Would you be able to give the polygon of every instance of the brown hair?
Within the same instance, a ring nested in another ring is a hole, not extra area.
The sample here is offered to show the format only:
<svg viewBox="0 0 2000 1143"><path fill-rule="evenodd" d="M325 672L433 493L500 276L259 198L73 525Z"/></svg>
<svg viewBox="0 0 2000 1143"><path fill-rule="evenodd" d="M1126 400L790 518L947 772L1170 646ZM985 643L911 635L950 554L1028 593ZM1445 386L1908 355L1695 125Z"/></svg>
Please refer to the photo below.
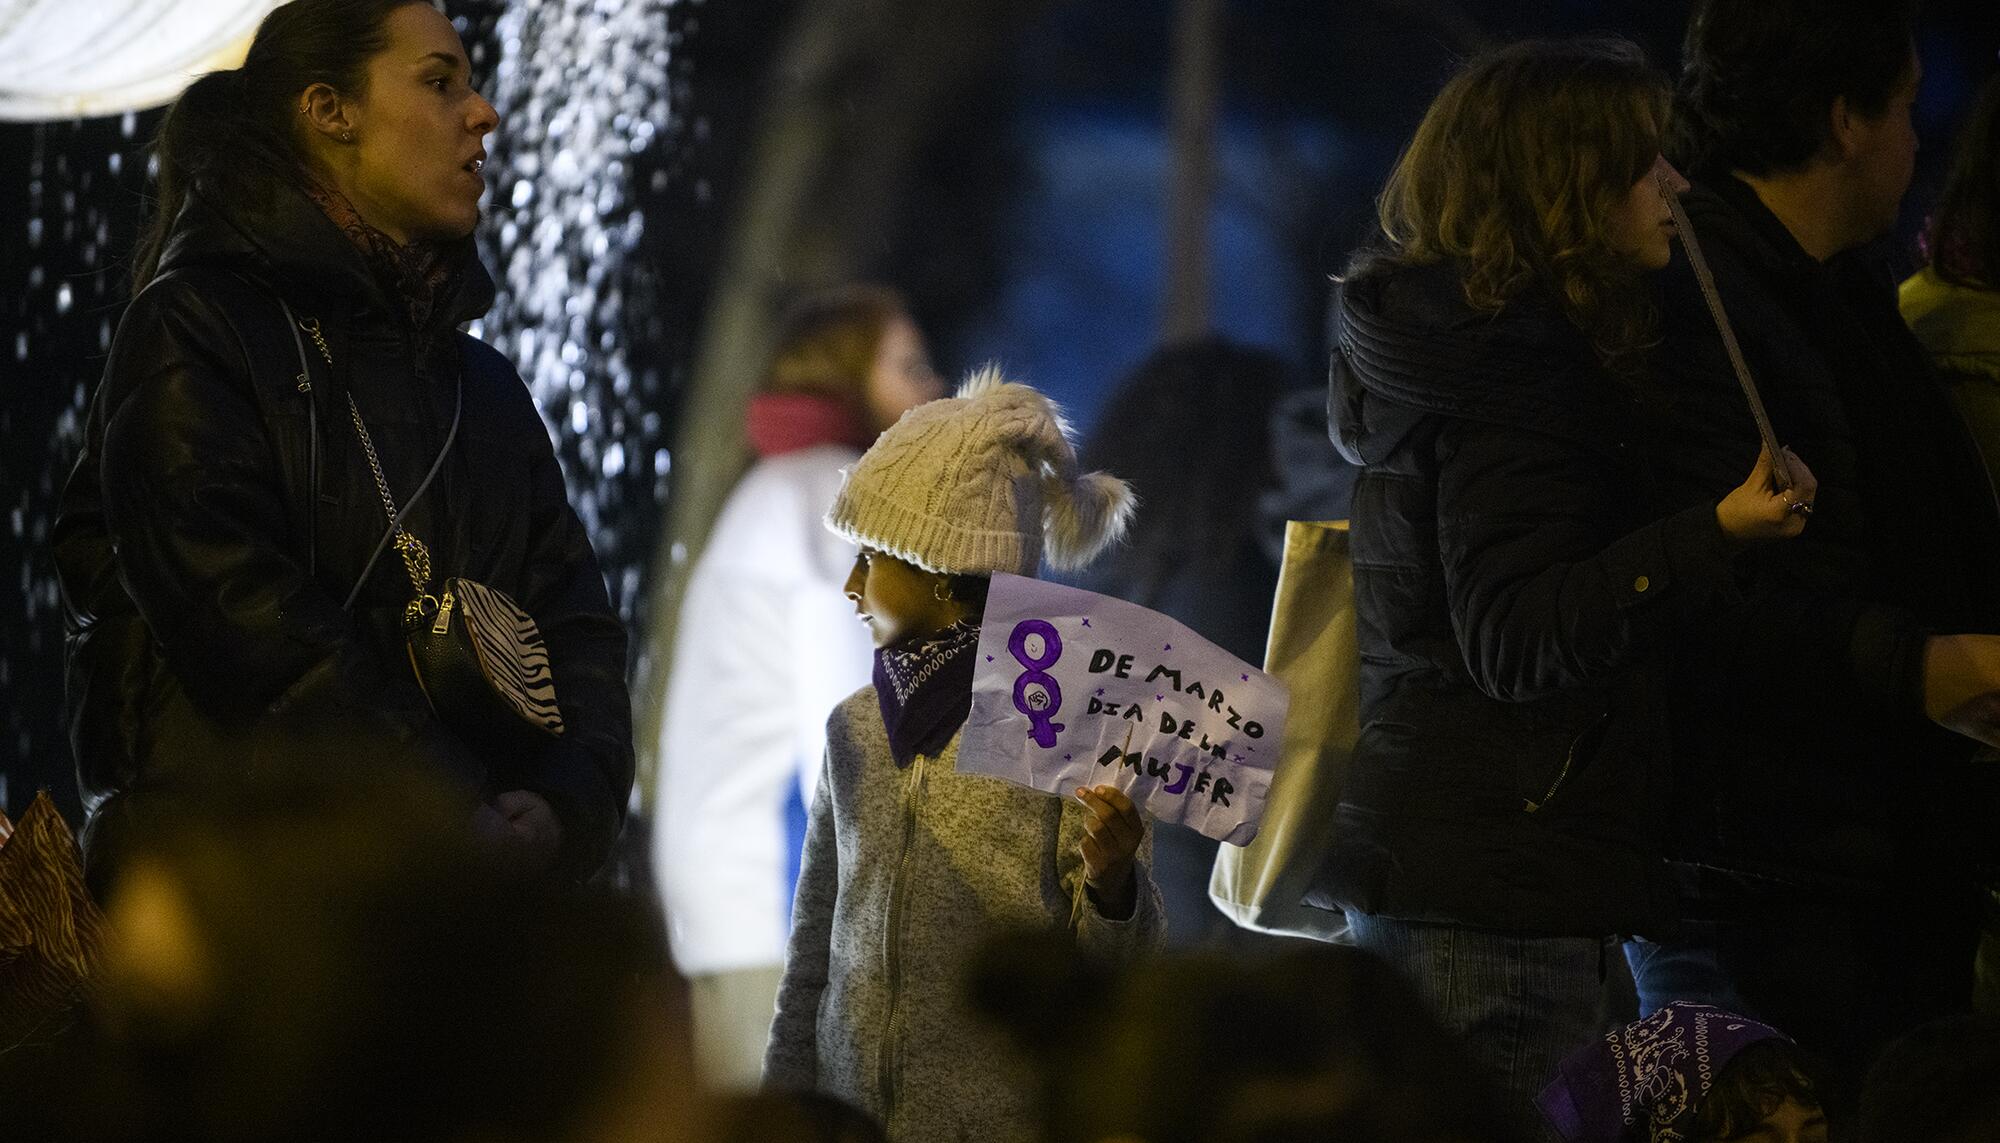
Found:
<svg viewBox="0 0 2000 1143"><path fill-rule="evenodd" d="M797 302L783 319L761 390L768 393L804 393L840 400L859 412L865 413L867 387L884 330L894 318L908 314L902 296L889 288L868 284L857 284L822 291Z"/></svg>
<svg viewBox="0 0 2000 1143"><path fill-rule="evenodd" d="M277 183L300 180L306 168L297 128L297 95L313 83L326 83L347 96L365 96L367 62L388 45L387 20L399 8L426 0L294 0L271 11L259 25L241 68L207 73L185 88L162 120L153 143L158 171L152 212L136 246L132 283L135 294L152 280L171 230L190 194L208 194L232 206L264 201Z"/></svg>
<svg viewBox="0 0 2000 1143"><path fill-rule="evenodd" d="M1658 157L1669 86L1633 43L1608 38L1519 42L1474 60L1438 94L1378 196L1379 221L1390 246L1370 260L1409 264L1461 261L1465 298L1474 308L1493 313L1530 290L1546 292L1607 362L1625 362L1651 339L1654 315L1632 267L1610 242L1606 224Z"/></svg>
<svg viewBox="0 0 2000 1143"><path fill-rule="evenodd" d="M1922 245L1938 278L1956 285L2000 289L2000 74L1986 79L1972 111L1960 131L1941 197L1924 230Z"/></svg>
<svg viewBox="0 0 2000 1143"><path fill-rule="evenodd" d="M1808 1109L1823 1109L1815 1080L1816 1064L1790 1041L1780 1039L1767 1039L1751 1044L1731 1058L1716 1076L1711 1090L1700 1097L1689 1138L1707 1143L1734 1140L1752 1131L1789 1099Z"/></svg>

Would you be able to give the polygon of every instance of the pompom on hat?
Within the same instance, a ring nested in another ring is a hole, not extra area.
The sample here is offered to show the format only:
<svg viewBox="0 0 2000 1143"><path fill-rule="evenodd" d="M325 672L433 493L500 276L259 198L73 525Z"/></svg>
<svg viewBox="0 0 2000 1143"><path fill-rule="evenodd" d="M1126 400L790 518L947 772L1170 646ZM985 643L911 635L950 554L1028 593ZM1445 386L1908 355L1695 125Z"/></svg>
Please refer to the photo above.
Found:
<svg viewBox="0 0 2000 1143"><path fill-rule="evenodd" d="M955 395L910 409L848 471L826 522L830 529L858 545L883 551L934 573L1032 575L1044 556L1053 567L1066 570L1082 567L1124 533L1136 501L1127 483L1103 472L1081 473L1058 406L1030 386L1008 380L992 365L971 375Z"/></svg>

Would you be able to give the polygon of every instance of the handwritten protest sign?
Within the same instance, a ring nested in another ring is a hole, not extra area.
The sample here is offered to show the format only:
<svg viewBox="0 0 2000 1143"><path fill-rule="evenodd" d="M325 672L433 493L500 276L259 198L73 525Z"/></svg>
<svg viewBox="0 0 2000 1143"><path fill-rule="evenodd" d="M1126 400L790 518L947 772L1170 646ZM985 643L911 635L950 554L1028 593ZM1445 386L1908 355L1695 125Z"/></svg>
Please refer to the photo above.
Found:
<svg viewBox="0 0 2000 1143"><path fill-rule="evenodd" d="M959 748L957 769L999 777L1037 790L1066 796L1079 786L1114 784L1158 820L1182 823L1212 838L1244 846L1254 837L1280 750L1289 697L1284 684L1234 657L1168 617L1127 602L1058 584L998 573L992 579L976 658L972 707Z"/></svg>

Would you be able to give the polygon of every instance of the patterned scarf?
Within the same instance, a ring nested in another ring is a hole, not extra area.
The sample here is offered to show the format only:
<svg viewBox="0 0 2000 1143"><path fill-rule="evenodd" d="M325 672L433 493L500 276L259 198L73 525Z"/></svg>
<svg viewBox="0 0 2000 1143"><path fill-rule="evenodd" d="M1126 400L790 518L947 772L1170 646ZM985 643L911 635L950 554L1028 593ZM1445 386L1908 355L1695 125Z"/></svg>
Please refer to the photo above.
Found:
<svg viewBox="0 0 2000 1143"><path fill-rule="evenodd" d="M343 194L307 179L302 190L343 233L360 254L374 277L391 298L400 300L413 330L421 336L426 335L432 315L452 276L452 263L441 246L427 243L403 244L363 220L351 202Z"/></svg>
<svg viewBox="0 0 2000 1143"><path fill-rule="evenodd" d="M1687 1138L1698 1105L1728 1062L1746 1047L1763 1040L1788 1038L1766 1024L1708 1005L1675 1001L1642 1020L1606 1034L1563 1060L1554 1079L1535 1100L1549 1123L1567 1143L1621 1143L1630 1127L1643 1124L1648 1143L1677 1143Z"/></svg>
<svg viewBox="0 0 2000 1143"><path fill-rule="evenodd" d="M873 678L894 761L898 768L908 767L919 753L934 755L946 745L969 715L973 671L980 627L962 620L940 633L906 640L876 651Z"/></svg>

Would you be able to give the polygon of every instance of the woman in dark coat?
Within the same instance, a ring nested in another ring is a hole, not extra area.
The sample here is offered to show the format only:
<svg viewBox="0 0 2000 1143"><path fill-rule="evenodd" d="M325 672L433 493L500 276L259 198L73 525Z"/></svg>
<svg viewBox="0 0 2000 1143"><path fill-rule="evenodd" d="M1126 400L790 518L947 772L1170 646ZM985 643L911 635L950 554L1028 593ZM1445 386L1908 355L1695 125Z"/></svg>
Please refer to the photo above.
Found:
<svg viewBox="0 0 2000 1143"><path fill-rule="evenodd" d="M1800 483L1788 494L1774 489L1769 457L1721 502L1661 506L1647 494L1642 361L1650 333L1645 274L1668 264L1672 228L1663 188L1686 186L1658 154L1665 83L1621 40L1516 44L1472 64L1439 94L1379 199L1387 247L1366 255L1344 285L1343 328L1331 384L1336 444L1364 470L1354 489L1352 524L1361 661L1362 729L1335 824L1336 842L1315 897L1346 908L1360 944L1397 964L1506 1085L1522 1115L1562 1054L1592 1036L1605 939L1649 927L1664 905L1655 822L1667 794L1659 668L1663 633L1727 587L1734 547L1799 534L1813 492L1810 475L1790 457Z"/></svg>
<svg viewBox="0 0 2000 1143"><path fill-rule="evenodd" d="M299 768L298 756L422 769L463 792L470 824L532 864L580 877L601 865L618 830L633 774L623 627L611 609L589 540L570 506L546 430L517 372L496 352L457 328L487 310L495 291L472 246L493 108L469 86L469 62L449 21L429 4L406 0L294 0L263 21L242 68L202 76L175 103L159 131L157 213L135 259L135 298L120 324L57 524L56 555L69 618L68 714L82 791L93 816L86 843L99 887L115 867L121 822L146 813L151 794L216 789ZM402 626L414 586L399 552L386 545L385 493L403 513L402 528L427 546L435 596L454 575L503 591L534 619L547 646L564 733L481 734L494 727L445 724L433 710L412 666ZM362 446L363 428L379 458L379 481Z"/></svg>

